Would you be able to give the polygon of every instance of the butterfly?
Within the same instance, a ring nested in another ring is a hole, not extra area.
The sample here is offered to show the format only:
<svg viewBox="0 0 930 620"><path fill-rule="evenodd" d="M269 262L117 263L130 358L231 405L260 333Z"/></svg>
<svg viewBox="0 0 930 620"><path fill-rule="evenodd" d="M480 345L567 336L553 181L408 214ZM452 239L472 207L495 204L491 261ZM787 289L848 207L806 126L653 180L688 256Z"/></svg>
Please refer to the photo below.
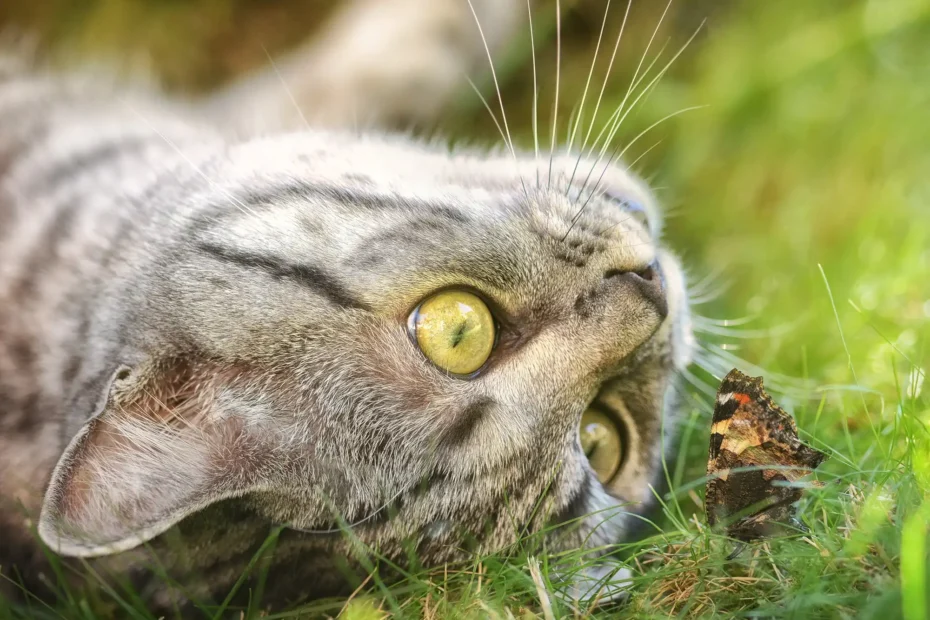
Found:
<svg viewBox="0 0 930 620"><path fill-rule="evenodd" d="M807 475L826 459L827 455L804 444L799 440L794 420L765 393L761 376L754 378L734 369L723 380L717 393L711 431L705 500L708 523L711 527L721 524L729 537L744 542L774 535L790 523L796 523L796 503L801 497L803 487L791 484Z"/></svg>

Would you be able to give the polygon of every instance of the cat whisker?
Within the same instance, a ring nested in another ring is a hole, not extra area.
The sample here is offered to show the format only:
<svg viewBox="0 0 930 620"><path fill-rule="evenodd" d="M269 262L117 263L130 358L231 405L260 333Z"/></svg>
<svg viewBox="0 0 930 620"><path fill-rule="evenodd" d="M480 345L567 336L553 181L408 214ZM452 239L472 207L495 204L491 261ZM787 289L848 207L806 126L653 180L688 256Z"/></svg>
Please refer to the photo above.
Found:
<svg viewBox="0 0 930 620"><path fill-rule="evenodd" d="M714 384L719 384L722 379L734 366L723 363L716 359L707 355L703 352L699 351L692 362L694 367L702 373L707 375L712 378ZM706 384L709 390L711 385Z"/></svg>
<svg viewBox="0 0 930 620"><path fill-rule="evenodd" d="M757 316L748 316L735 319L715 319L699 315L692 315L692 320L698 320L702 323L708 325L712 325L724 327L733 327L745 325L757 319Z"/></svg>
<svg viewBox="0 0 930 620"><path fill-rule="evenodd" d="M570 114L566 129L565 140L568 141L573 132L581 122L581 108L577 105L573 107L573 108ZM565 187L571 186L569 185Z"/></svg>
<svg viewBox="0 0 930 620"><path fill-rule="evenodd" d="M649 94L664 76L675 62L688 47L697 35L700 30L700 26L665 65L653 79L646 84L620 118L617 119L610 131L598 155L598 160L604 155L620 129L620 127L642 98ZM658 124L666 119L686 111L699 109L707 106L692 106L678 111L658 121L654 124ZM652 128L651 125L646 131Z"/></svg>
<svg viewBox="0 0 930 620"><path fill-rule="evenodd" d="M646 156L650 152L662 143L663 139L659 139L654 143L646 149L626 166L629 170L633 170L637 163Z"/></svg>
<svg viewBox="0 0 930 620"><path fill-rule="evenodd" d="M568 231L563 239L565 238L583 213L591 199L599 190L604 176L609 168L614 162L622 157L628 149L647 133L663 122L686 112L701 108L707 106L692 106L669 114L653 123L638 134L618 153L613 154L605 163L604 167L588 197L573 218ZM579 195L581 196L585 188L583 185ZM596 165L600 160L600 158L593 164Z"/></svg>
<svg viewBox="0 0 930 620"><path fill-rule="evenodd" d="M482 94L477 86L470 77L466 76L465 77L467 81L486 109L499 132L499 133L506 146L508 142L503 128L487 100Z"/></svg>
<svg viewBox="0 0 930 620"><path fill-rule="evenodd" d="M142 114L137 110L126 100L122 98L121 103L137 116L157 135L177 153L195 172L215 189L222 193L226 197L241 211L246 214L258 218L258 214L253 211L244 203L231 194L228 190L219 185L199 168L178 146L160 131Z"/></svg>
<svg viewBox="0 0 930 620"><path fill-rule="evenodd" d="M489 68L491 73L500 108L504 131L506 135L504 139L516 164L517 158L507 119L506 112L493 58L483 29L473 4L471 0L467 0L470 9L479 32L485 52L487 56ZM529 200L529 195L521 173L520 177L526 199ZM487 102L482 99L487 107ZM473 82L471 87L475 88Z"/></svg>
<svg viewBox="0 0 930 620"><path fill-rule="evenodd" d="M603 37L610 9L611 0L607 0L605 9L601 25L592 60L580 103L579 121L574 127L570 134L568 141L567 152L571 152L578 127L580 124L580 118L585 106L587 96L593 74L596 66ZM575 177L573 173L572 180ZM571 179L568 184L571 185Z"/></svg>
<svg viewBox="0 0 930 620"><path fill-rule="evenodd" d="M640 78L640 70L657 33L671 5L672 0L670 0L654 30L635 72L629 88L620 104L600 132L589 150L588 158L609 126L609 130L596 159L592 164L582 186L581 194L590 180L591 176L613 141L623 122L636 106L655 86L679 57L687 48L703 27L703 21L689 38L659 72L639 93L627 108L626 103L638 84L648 75L654 64L662 55L665 48L665 44ZM599 184L611 162L622 157L625 152L640 136L631 141L618 156L616 148L598 179ZM667 117L657 122L657 124L667 119ZM653 128L649 127L643 133Z"/></svg>
<svg viewBox="0 0 930 620"><path fill-rule="evenodd" d="M610 77L615 59L626 25L633 0L629 0L627 5L622 23L614 46L609 64L604 77L592 118L580 149L583 153L595 125L600 106L602 102L604 93Z"/></svg>
<svg viewBox="0 0 930 620"><path fill-rule="evenodd" d="M266 47L263 44L261 47L265 54L273 71L278 78L286 94L290 100L301 119L306 129L310 131L311 127L292 91L287 84L283 76L280 72L277 65Z"/></svg>
<svg viewBox="0 0 930 620"><path fill-rule="evenodd" d="M608 117L592 143L583 157L590 159L606 133L609 133L611 129L615 124L617 119L624 111L628 97L626 94L624 98L621 102ZM648 76L657 62L662 56L667 46L667 42L659 51L655 58L652 59L643 74L638 77L634 75L632 86L635 90ZM585 181L581 186L584 187L593 172L593 165L587 175Z"/></svg>
<svg viewBox="0 0 930 620"><path fill-rule="evenodd" d="M556 87L552 118L552 129L551 134L547 186L548 191L551 187L551 182L553 159L555 151L555 147L557 131L558 105L559 101L561 66L561 9L560 0L556 0L556 27L557 31L556 48L557 57L556 70Z"/></svg>
<svg viewBox="0 0 930 620"><path fill-rule="evenodd" d="M634 72L634 74L621 102L597 136L594 142L588 152L587 157L590 157L604 132L607 128L612 126L613 121L620 112L625 106L630 96L645 76L649 74L653 65L661 56L664 50L664 46L642 74L642 78L640 75L645 60L671 5L673 0L669 0L653 31Z"/></svg>
<svg viewBox="0 0 930 620"><path fill-rule="evenodd" d="M530 1L531 0L527 0L527 7L529 26L532 61L533 89L532 116L532 127L534 143L535 166L536 172L536 186L538 190L540 185L539 176L539 146L538 123L538 95L539 97L536 58L535 37L533 23L533 18Z"/></svg>
<svg viewBox="0 0 930 620"><path fill-rule="evenodd" d="M636 163L662 142L663 141L659 140L647 149L634 160L627 166L628 169L632 169ZM604 234L608 233L612 231L620 225L630 220L632 218L625 218L620 220L606 229L604 230Z"/></svg>
<svg viewBox="0 0 930 620"><path fill-rule="evenodd" d="M597 166L611 145L623 122L647 93L654 88L675 62L681 56L698 34L703 26L703 20L696 30L654 77L647 83L619 118L615 120L606 137L596 160L592 165L592 170ZM689 110L698 109L706 106L693 106L676 112L661 119L642 132L633 141L637 140L641 135L656 125L672 117ZM611 156L611 160L622 156L631 143L618 155ZM622 109L626 100L626 96L620 107ZM584 189L585 183L581 188Z"/></svg>
<svg viewBox="0 0 930 620"><path fill-rule="evenodd" d="M624 16L604 77L595 107L594 112L581 146L568 183L569 187L573 184L589 138L593 130L606 87L610 77L615 59L622 37L633 0L628 0ZM605 12L597 45L588 78L590 80L597 59L601 41L609 10L610 4L608 1ZM572 147L574 135L569 143L567 151L570 155ZM587 84L586 83L585 96L587 92ZM584 96L581 103L584 105Z"/></svg>
<svg viewBox="0 0 930 620"><path fill-rule="evenodd" d="M639 133L623 150L618 153L615 152L607 161L595 185L592 189L588 199L582 207L582 212L593 194L598 191L603 180L604 175L611 165L622 158L628 149L646 133L655 128L656 126L669 119L680 114L702 108L707 106L695 106L683 109L668 115L660 119ZM720 294L715 292L713 296L706 300L692 300L692 303L704 303L709 300L718 298Z"/></svg>
<svg viewBox="0 0 930 620"><path fill-rule="evenodd" d="M701 317L692 317L692 323L695 331L729 338L744 339L753 339L777 337L787 334L796 327L796 322L768 328L760 329L735 329L730 327L707 322Z"/></svg>
<svg viewBox="0 0 930 620"><path fill-rule="evenodd" d="M491 52L481 24L472 2L472 0L467 0L469 8L472 14L480 35L484 49L486 53L489 67L500 107L502 121L506 133L505 142L515 159L516 157L515 151L513 144L507 120L505 108Z"/></svg>
<svg viewBox="0 0 930 620"><path fill-rule="evenodd" d="M749 374L765 377L767 386L773 391L795 399L807 399L811 397L815 390L813 383L809 380L772 372L762 367L748 361L712 343L699 343L698 345L702 351L701 360L708 365L718 369L724 374L732 368L739 368Z"/></svg>
<svg viewBox="0 0 930 620"><path fill-rule="evenodd" d="M606 87L610 77L615 59L626 25L632 4L632 0L628 0L622 23L612 52L610 61L606 70L595 108L593 117L590 122L573 169L569 184L573 183L575 177L589 139L594 127ZM595 61L597 56L597 49L595 52ZM598 137L604 134L602 130ZM605 10L605 23L607 15ZM571 151L571 143L568 150ZM600 39L597 46L599 47Z"/></svg>
<svg viewBox="0 0 930 620"><path fill-rule="evenodd" d="M702 295L689 295L689 306L698 306L713 302L714 301L721 298L732 285L731 283L727 282L721 286Z"/></svg>
<svg viewBox="0 0 930 620"><path fill-rule="evenodd" d="M689 286L689 294L692 299L703 296L714 290L718 290L722 288L725 291L731 284L729 280L722 280L724 269L717 267L708 272L696 282Z"/></svg>
<svg viewBox="0 0 930 620"><path fill-rule="evenodd" d="M716 397L716 390L712 387L700 379L689 370L686 368L679 369L679 374L693 387L703 394L712 398Z"/></svg>
<svg viewBox="0 0 930 620"><path fill-rule="evenodd" d="M706 394L705 390L713 389L690 372L691 378L690 380L683 371L677 371L676 376L670 383L670 386L681 399L701 411L708 412L712 411L712 401L705 398ZM687 389L687 385L691 385L697 389L699 394ZM704 388L695 386L691 379L699 383Z"/></svg>
<svg viewBox="0 0 930 620"><path fill-rule="evenodd" d="M694 365L710 375L718 381L732 369L737 368L751 375L764 377L766 386L770 392L783 398L799 401L805 401L815 398L819 398L818 391L812 382L767 371L763 368L716 346L716 351L705 350L701 351L695 356Z"/></svg>
<svg viewBox="0 0 930 620"><path fill-rule="evenodd" d="M637 77L641 67L642 62L649 48L648 44L644 55L631 81L631 85L621 102L607 120L604 126L595 138L589 149L587 154L579 153L579 158L576 164L576 168L583 157L589 158L608 129L616 126L616 120L622 113L631 91L648 75L655 63L661 56L666 46L661 49L658 55L649 64L642 76ZM597 159L591 166L582 184L578 194L578 198L575 203L582 197L584 191L587 186L596 167L604 153L604 148L602 148ZM591 196L588 198L573 218L572 225L583 212L590 200ZM613 136L614 133L612 128L608 136ZM608 145L611 138L609 137L604 146ZM576 175L573 171L572 178Z"/></svg>

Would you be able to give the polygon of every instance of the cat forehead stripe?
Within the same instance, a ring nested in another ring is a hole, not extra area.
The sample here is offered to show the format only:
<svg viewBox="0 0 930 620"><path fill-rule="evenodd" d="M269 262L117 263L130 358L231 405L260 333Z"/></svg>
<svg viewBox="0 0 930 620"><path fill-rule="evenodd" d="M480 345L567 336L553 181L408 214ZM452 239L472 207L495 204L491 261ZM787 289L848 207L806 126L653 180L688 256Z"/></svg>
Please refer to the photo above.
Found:
<svg viewBox="0 0 930 620"><path fill-rule="evenodd" d="M237 251L210 243L201 243L196 247L204 253L221 261L264 272L274 278L286 278L314 291L331 302L342 307L370 310L369 306L355 297L338 281L319 267L300 264L291 264L281 259L270 256Z"/></svg>
<svg viewBox="0 0 930 620"><path fill-rule="evenodd" d="M463 210L453 204L446 204L387 193L377 193L357 188L343 187L330 183L311 182L299 179L287 178L261 189L246 188L233 198L233 202L250 209L268 205L277 205L288 199L307 200L312 198L337 202L343 205L369 210L400 210L431 214L459 223L467 223L471 220Z"/></svg>

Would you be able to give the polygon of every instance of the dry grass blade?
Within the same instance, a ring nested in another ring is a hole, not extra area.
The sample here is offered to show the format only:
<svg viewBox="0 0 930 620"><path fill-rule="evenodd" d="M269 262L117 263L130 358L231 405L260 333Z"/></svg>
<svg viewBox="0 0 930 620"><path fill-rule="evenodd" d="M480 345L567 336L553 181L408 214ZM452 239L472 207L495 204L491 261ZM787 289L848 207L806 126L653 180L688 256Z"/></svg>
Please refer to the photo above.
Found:
<svg viewBox="0 0 930 620"><path fill-rule="evenodd" d="M533 557L528 559L528 565L531 577L535 585L540 605L543 615L546 620L555 620L555 616L552 607L550 597L542 576L539 563L537 558Z"/></svg>

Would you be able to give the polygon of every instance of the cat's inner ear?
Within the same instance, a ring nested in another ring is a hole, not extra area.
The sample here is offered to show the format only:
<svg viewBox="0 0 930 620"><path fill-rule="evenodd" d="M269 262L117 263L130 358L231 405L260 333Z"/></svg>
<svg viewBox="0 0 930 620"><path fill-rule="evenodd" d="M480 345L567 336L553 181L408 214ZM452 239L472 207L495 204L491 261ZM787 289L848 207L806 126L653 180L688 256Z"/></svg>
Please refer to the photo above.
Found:
<svg viewBox="0 0 930 620"><path fill-rule="evenodd" d="M41 538L52 549L64 555L87 557L124 551L149 540L188 515L216 501L262 487L268 480L263 465L268 463L269 437L254 410L247 416L248 404L236 397L242 378L208 365L176 360L139 370L122 368L115 373L103 411L84 425L65 450L54 471L44 501L38 529Z"/></svg>

